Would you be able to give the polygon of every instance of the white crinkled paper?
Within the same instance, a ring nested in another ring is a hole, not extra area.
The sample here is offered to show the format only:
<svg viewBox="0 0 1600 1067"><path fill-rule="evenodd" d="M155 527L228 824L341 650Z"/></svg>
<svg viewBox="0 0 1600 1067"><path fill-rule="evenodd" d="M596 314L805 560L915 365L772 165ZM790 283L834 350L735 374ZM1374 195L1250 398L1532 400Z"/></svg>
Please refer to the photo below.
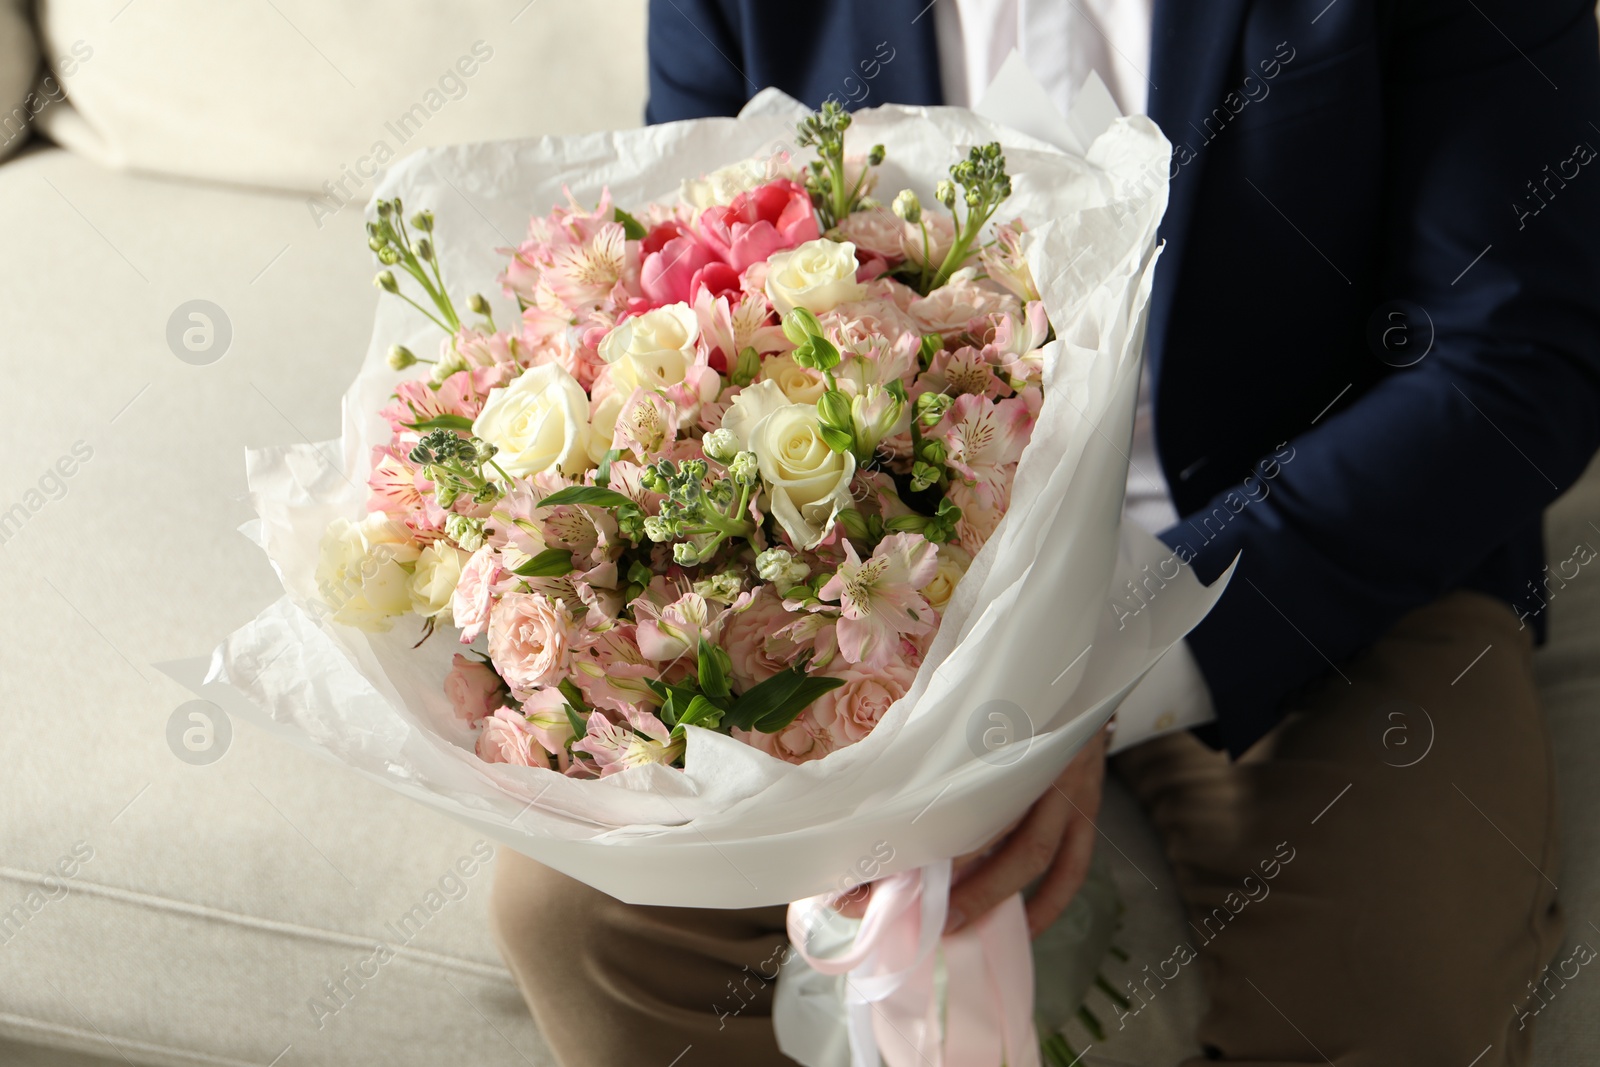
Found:
<svg viewBox="0 0 1600 1067"><path fill-rule="evenodd" d="M933 185L972 143L1001 141L1015 188L996 221L1020 215L1030 227L1029 258L1058 338L1049 347L1043 409L1016 476L1011 510L962 581L912 688L865 740L800 767L781 762L724 735L691 727L684 770L645 765L599 780L574 780L548 770L480 762L446 701L441 684L458 646L448 625L415 651L416 625L375 636L328 622L313 592L319 540L330 519L364 515L371 448L389 437L379 411L402 376L384 362L391 343L431 352L440 335L401 301L382 300L365 364L345 398L342 440L249 451L248 480L260 523L252 528L283 580L287 593L203 660L169 665L169 672L224 708L374 779L613 896L638 904L735 908L788 902L839 886L888 843L894 859L874 869L877 877L971 850L1022 813L1111 714L1123 694L1210 609L1223 583L1203 590L1186 571L1120 630L1107 591L1169 553L1149 535L1120 526L1120 511L1170 147L1148 118L1073 114L1063 149L962 109L885 106L857 113L848 137L853 152L884 143L880 194L911 186L929 203ZM400 162L375 193L433 210L446 279L455 293L498 293L495 277L534 216L571 195L592 204L605 188L625 208L674 199L682 179L789 145L800 104L768 89L737 119L702 119L628 131L427 149ZM1018 704L1033 725L1008 750L979 760L995 700ZM985 106L1025 108L1035 87L1024 85Z"/></svg>

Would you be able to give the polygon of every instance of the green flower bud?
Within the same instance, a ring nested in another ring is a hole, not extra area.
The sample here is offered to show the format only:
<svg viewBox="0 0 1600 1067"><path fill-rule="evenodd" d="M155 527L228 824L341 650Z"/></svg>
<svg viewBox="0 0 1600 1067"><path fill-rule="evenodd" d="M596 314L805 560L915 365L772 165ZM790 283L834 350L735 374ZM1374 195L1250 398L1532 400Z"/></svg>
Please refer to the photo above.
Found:
<svg viewBox="0 0 1600 1067"><path fill-rule="evenodd" d="M812 312L802 307L796 307L783 317L782 327L786 337L797 346L805 345L813 336L821 336L823 332L820 323Z"/></svg>
<svg viewBox="0 0 1600 1067"><path fill-rule="evenodd" d="M379 200L376 206L376 211L380 219L389 219L393 207L389 201Z"/></svg>
<svg viewBox="0 0 1600 1067"><path fill-rule="evenodd" d="M662 543L672 540L673 530L670 521L660 516L648 516L643 521L643 529L645 534L651 542Z"/></svg>
<svg viewBox="0 0 1600 1067"><path fill-rule="evenodd" d="M838 513L836 521L844 530L847 536L856 541L865 541L870 539L871 531L866 519L859 511L852 508L843 510Z"/></svg>
<svg viewBox="0 0 1600 1067"><path fill-rule="evenodd" d="M738 453L738 439L730 430L719 428L709 432L702 438L702 451L711 459L720 463L727 463Z"/></svg>
<svg viewBox="0 0 1600 1067"><path fill-rule="evenodd" d="M374 280L374 285L384 291L392 294L398 292L398 284L392 272L386 270L378 273Z"/></svg>
<svg viewBox="0 0 1600 1067"><path fill-rule="evenodd" d="M941 472L938 468L922 461L918 461L913 464L910 483L912 491L919 492L929 488L939 482Z"/></svg>
<svg viewBox="0 0 1600 1067"><path fill-rule="evenodd" d="M400 262L401 257L399 252L391 245L386 245L377 252L377 257L380 263L386 266L393 266Z"/></svg>
<svg viewBox="0 0 1600 1067"><path fill-rule="evenodd" d="M433 259L433 250L431 242L428 238L420 238L417 243L417 253L419 258L425 261Z"/></svg>
<svg viewBox="0 0 1600 1067"><path fill-rule="evenodd" d="M908 223L915 225L920 221L922 207L919 199L912 189L903 189L897 194L892 203L892 210L895 215Z"/></svg>
<svg viewBox="0 0 1600 1067"><path fill-rule="evenodd" d="M919 420L925 427L931 427L937 424L955 401L948 394L929 392L920 395L916 400L915 409Z"/></svg>
<svg viewBox="0 0 1600 1067"><path fill-rule="evenodd" d="M926 439L921 442L917 452L917 457L929 464L938 467L943 465L947 458L947 448L942 441L935 439Z"/></svg>
<svg viewBox="0 0 1600 1067"><path fill-rule="evenodd" d="M885 158L886 152L885 146L881 144L876 144L869 150L867 161L870 166L876 166L881 164Z"/></svg>
<svg viewBox="0 0 1600 1067"><path fill-rule="evenodd" d="M411 225L416 229L425 233L431 233L434 227L434 217L431 211L425 209L411 216Z"/></svg>
<svg viewBox="0 0 1600 1067"><path fill-rule="evenodd" d="M742 387L751 384L760 372L761 364L760 356L755 348L746 346L739 354L732 370L731 378L734 385Z"/></svg>
<svg viewBox="0 0 1600 1067"><path fill-rule="evenodd" d="M823 426L840 430L849 430L852 424L850 399L840 390L826 390L817 401L818 416Z"/></svg>
<svg viewBox="0 0 1600 1067"><path fill-rule="evenodd" d="M398 371L403 370L417 363L417 358L409 349L402 345L397 344L390 347L387 358L388 365L394 370Z"/></svg>
<svg viewBox="0 0 1600 1067"><path fill-rule="evenodd" d="M693 566L700 562L698 550L691 544L687 542L678 542L673 545L673 560L683 566Z"/></svg>
<svg viewBox="0 0 1600 1067"><path fill-rule="evenodd" d="M704 460L694 459L683 460L680 469L685 480L691 483L698 483L704 480L708 472L708 466Z"/></svg>
<svg viewBox="0 0 1600 1067"><path fill-rule="evenodd" d="M948 209L953 209L957 195L957 191L955 183L948 179L941 179L935 187L935 198Z"/></svg>
<svg viewBox="0 0 1600 1067"><path fill-rule="evenodd" d="M474 293L469 299L469 308L475 314L486 317L490 314L491 310L489 303L483 295Z"/></svg>

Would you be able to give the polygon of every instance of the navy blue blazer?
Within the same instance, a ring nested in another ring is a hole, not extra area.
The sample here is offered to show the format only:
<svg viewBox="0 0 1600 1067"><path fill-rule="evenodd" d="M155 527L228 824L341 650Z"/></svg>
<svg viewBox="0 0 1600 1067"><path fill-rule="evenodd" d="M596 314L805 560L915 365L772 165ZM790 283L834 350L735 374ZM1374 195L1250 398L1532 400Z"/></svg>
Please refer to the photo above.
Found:
<svg viewBox="0 0 1600 1067"><path fill-rule="evenodd" d="M1239 754L1277 722L1286 699L1360 651L1406 612L1459 588L1506 600L1539 633L1546 618L1540 513L1579 474L1600 445L1600 54L1593 0L1156 0L1148 109L1175 147L1149 335L1157 448L1181 521L1161 535L1209 583L1241 552L1240 568L1217 607L1189 638L1219 713L1206 739ZM651 0L648 121L734 114L761 86L773 85L814 106L830 95L854 105L940 103L937 48L928 0L830 0L778 5L749 0Z"/></svg>

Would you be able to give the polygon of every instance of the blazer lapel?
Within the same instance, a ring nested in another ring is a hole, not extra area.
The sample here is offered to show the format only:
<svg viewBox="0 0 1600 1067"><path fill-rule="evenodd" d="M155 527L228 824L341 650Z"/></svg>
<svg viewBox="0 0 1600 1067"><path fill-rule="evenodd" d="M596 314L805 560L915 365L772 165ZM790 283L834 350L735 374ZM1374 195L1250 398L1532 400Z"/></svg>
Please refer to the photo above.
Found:
<svg viewBox="0 0 1600 1067"><path fill-rule="evenodd" d="M1220 105L1226 91L1225 80L1235 59L1248 0L1155 0L1154 9L1148 112L1174 146L1174 164L1178 170L1171 182L1168 207L1159 231L1166 244L1153 293L1149 334L1153 381L1158 381L1173 290L1180 270L1206 153L1203 118ZM1182 164L1185 143L1193 149L1194 156Z"/></svg>

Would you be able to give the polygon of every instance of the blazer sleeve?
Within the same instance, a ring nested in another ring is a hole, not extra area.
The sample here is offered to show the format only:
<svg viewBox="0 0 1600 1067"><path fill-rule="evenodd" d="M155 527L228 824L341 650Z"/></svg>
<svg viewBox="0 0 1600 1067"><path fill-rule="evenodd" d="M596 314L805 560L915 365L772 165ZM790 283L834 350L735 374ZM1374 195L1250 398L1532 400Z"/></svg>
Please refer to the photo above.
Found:
<svg viewBox="0 0 1600 1067"><path fill-rule="evenodd" d="M1410 325L1420 346L1430 318L1432 347L1416 365L1394 372L1257 464L1264 477L1241 482L1161 535L1207 584L1240 555L1239 567L1215 610L1188 638L1216 704L1218 719L1206 739L1239 755L1279 720L1284 698L1321 674L1340 686L1338 663L1378 638L1401 615L1465 584L1501 546L1539 530L1542 510L1580 475L1600 443L1600 161L1593 150L1600 145L1600 48L1592 0L1528 4L1483 0L1482 6L1439 2L1399 7L1385 65L1388 242L1379 276L1384 296L1408 298L1424 310ZM1225 522L1205 523L1220 508Z"/></svg>
<svg viewBox="0 0 1600 1067"><path fill-rule="evenodd" d="M737 4L711 0L650 0L648 11L648 96L645 119L648 124L695 118L735 115L757 89L744 74Z"/></svg>

